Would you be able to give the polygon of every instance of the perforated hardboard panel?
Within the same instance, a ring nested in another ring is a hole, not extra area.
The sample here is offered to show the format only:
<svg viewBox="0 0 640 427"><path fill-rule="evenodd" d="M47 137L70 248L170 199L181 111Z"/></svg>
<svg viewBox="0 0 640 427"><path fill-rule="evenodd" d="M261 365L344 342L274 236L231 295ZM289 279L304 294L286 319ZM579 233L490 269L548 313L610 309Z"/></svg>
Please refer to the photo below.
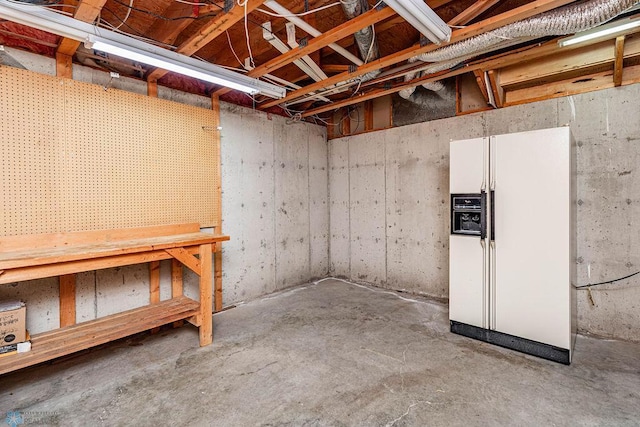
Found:
<svg viewBox="0 0 640 427"><path fill-rule="evenodd" d="M111 89L105 91L102 87L38 74L23 70L0 66L0 146L1 178L0 235L4 236L133 227L198 221L203 227L216 226L220 216L219 184L219 143L214 134L214 111Z"/></svg>

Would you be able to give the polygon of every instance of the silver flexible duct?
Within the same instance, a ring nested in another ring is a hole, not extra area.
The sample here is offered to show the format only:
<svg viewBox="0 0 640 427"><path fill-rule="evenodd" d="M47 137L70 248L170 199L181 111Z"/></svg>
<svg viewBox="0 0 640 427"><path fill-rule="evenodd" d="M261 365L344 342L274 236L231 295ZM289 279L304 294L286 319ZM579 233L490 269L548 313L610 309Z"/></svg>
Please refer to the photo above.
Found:
<svg viewBox="0 0 640 427"><path fill-rule="evenodd" d="M368 26L354 33L355 40L362 58L365 63L370 62L379 58L379 52L377 40L375 40L374 26ZM369 5L367 0L345 0L341 2L345 15L349 20L354 18L369 10ZM368 73L360 77L361 81L371 80L381 73L377 70Z"/></svg>
<svg viewBox="0 0 640 427"><path fill-rule="evenodd" d="M612 19L638 2L638 0L591 0L578 4L573 4L513 23L471 38L409 59L409 62L421 61L428 62L454 61L457 63L474 56L504 47L507 43L511 45L521 43L527 39L558 35L566 35L586 30L602 24ZM403 98L408 99L416 88L406 88L399 93ZM405 76L405 82L417 78L417 73L412 73ZM433 73L447 68L439 68L437 71L423 70L422 74Z"/></svg>

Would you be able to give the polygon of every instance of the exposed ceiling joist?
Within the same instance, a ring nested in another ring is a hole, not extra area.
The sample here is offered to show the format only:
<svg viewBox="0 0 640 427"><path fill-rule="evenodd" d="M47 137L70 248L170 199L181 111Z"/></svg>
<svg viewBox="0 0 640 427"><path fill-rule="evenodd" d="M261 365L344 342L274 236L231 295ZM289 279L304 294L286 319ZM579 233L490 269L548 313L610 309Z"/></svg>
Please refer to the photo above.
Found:
<svg viewBox="0 0 640 427"><path fill-rule="evenodd" d="M520 48L512 52L499 54L489 58L472 62L456 70L446 71L420 77L404 83L395 85L388 89L375 89L359 96L339 101L304 112L301 117L307 117L355 104L371 99L396 93L403 89L430 82L452 77L472 71L479 78L484 78L481 73L485 71L489 71L511 66L516 66L517 68L506 70L502 77L506 79L513 79L513 75L519 75L519 69L529 69L527 63L539 65L542 73L551 66L550 61L554 62L557 66L555 71L559 73L558 66L564 70L573 68L566 60L548 58L555 54L563 53L566 57L575 56L570 62L578 66L583 66L583 62L588 59L581 52L588 52L590 46L606 44L606 41L595 40L578 45L559 47L556 39L541 44ZM628 43L624 51L624 58L640 57L640 38ZM598 57L592 55L591 61L598 61ZM630 76L628 81L634 81L635 76ZM529 74L531 79L540 77ZM611 63L612 57L607 62ZM520 76L520 80L526 77ZM510 106L514 102L508 102ZM640 32L639 28L636 32Z"/></svg>
<svg viewBox="0 0 640 427"><path fill-rule="evenodd" d="M245 7L238 6L235 2L230 11L218 15L213 18L202 28L179 46L176 51L179 53L190 56L224 33L235 24L245 18L245 13L250 13L264 3L265 0L246 0ZM169 72L161 69L157 69L148 74L147 80L157 80Z"/></svg>
<svg viewBox="0 0 640 427"><path fill-rule="evenodd" d="M492 7L500 1L498 0L477 0L473 5L466 9L461 13L448 22L448 24L453 26L460 25L464 25L468 23Z"/></svg>
<svg viewBox="0 0 640 427"><path fill-rule="evenodd" d="M74 18L81 21L91 23L97 18L107 0L81 0L75 9ZM67 38L62 38L58 47L57 52L58 55L64 55L73 56L82 42Z"/></svg>
<svg viewBox="0 0 640 427"><path fill-rule="evenodd" d="M346 72L333 76L326 80L308 85L301 89L290 92L287 96L281 99L264 103L259 109L266 109L282 103L296 99L305 95L310 92L315 92L339 83L365 74L369 72L399 63L417 55L435 50L442 46L430 44L423 46L415 45L396 53L360 66L352 73ZM574 0L538 0L493 17L484 20L464 28L458 29L452 32L450 44L455 43L514 22L554 9L572 2Z"/></svg>
<svg viewBox="0 0 640 427"><path fill-rule="evenodd" d="M253 77L259 77L272 72L303 57L352 34L361 29L395 15L395 13L390 7L386 7L380 10L372 9L359 16L312 39L304 46L300 46L285 53L249 71L247 75ZM230 89L224 88L217 91L215 94L219 96L227 93Z"/></svg>
<svg viewBox="0 0 640 427"><path fill-rule="evenodd" d="M146 37L163 43L172 45L183 30L191 24L193 20L186 17L196 17L201 13L207 13L201 10L199 10L192 5L178 2L173 2L163 11L162 15L165 19L158 18L146 32ZM186 19L176 19L183 17Z"/></svg>

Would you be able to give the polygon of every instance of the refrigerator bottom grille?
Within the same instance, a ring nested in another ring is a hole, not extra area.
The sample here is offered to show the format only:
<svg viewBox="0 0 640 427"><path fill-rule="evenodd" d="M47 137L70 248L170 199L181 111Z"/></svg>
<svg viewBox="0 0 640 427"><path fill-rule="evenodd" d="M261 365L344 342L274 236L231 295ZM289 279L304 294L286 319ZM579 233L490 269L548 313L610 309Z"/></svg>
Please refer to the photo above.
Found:
<svg viewBox="0 0 640 427"><path fill-rule="evenodd" d="M569 350L511 335L466 324L451 320L450 322L451 328L451 332L500 346L567 365L570 365L570 352Z"/></svg>

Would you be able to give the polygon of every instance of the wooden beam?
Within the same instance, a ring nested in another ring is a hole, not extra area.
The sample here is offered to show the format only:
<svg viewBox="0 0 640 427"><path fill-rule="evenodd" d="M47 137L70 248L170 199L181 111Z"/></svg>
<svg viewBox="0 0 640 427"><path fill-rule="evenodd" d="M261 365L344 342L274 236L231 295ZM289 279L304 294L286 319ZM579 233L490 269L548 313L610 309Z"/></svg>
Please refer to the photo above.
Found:
<svg viewBox="0 0 640 427"><path fill-rule="evenodd" d="M341 127L341 136L347 136L351 134L351 121L349 113L347 111L347 116L342 120Z"/></svg>
<svg viewBox="0 0 640 427"><path fill-rule="evenodd" d="M201 276L201 261L196 258L183 248L172 248L170 249L165 249L166 252L174 258L180 261L184 265L197 274Z"/></svg>
<svg viewBox="0 0 640 427"><path fill-rule="evenodd" d="M505 106L509 106L516 105L572 95L614 87L614 83L612 77L613 71L609 70L603 72L577 77L540 86L521 89L507 92L507 94ZM622 85L635 84L640 83L640 65L635 66L629 66L624 69L624 76L622 81Z"/></svg>
<svg viewBox="0 0 640 427"><path fill-rule="evenodd" d="M172 299L183 295L183 265L177 259L172 259L171 270Z"/></svg>
<svg viewBox="0 0 640 427"><path fill-rule="evenodd" d="M622 84L623 64L624 54L625 36L623 35L616 38L615 43L615 51L614 72L613 79L615 88Z"/></svg>
<svg viewBox="0 0 640 427"><path fill-rule="evenodd" d="M74 19L89 23L93 22L97 18L107 0L80 0L75 10ZM57 50L58 53L70 56L74 55L81 42L67 38L62 38Z"/></svg>
<svg viewBox="0 0 640 427"><path fill-rule="evenodd" d="M364 120L365 118L364 129L366 131L373 130L373 100L369 100L364 102Z"/></svg>
<svg viewBox="0 0 640 427"><path fill-rule="evenodd" d="M56 76L62 78L72 79L72 56L60 53L61 52L56 52Z"/></svg>
<svg viewBox="0 0 640 427"><path fill-rule="evenodd" d="M322 70L326 73L338 73L348 71L350 67L350 65L337 64L323 64L322 66Z"/></svg>
<svg viewBox="0 0 640 427"><path fill-rule="evenodd" d="M149 80L151 81L147 81L147 95L150 97L158 98L158 89L157 80Z"/></svg>
<svg viewBox="0 0 640 427"><path fill-rule="evenodd" d="M149 263L149 272L150 294L150 304L156 304L160 302L160 261L153 261Z"/></svg>
<svg viewBox="0 0 640 427"><path fill-rule="evenodd" d="M176 2L171 2L167 8L162 13L163 19L157 18L151 26L145 33L145 37L167 44L172 45L183 30L191 24L194 20L185 17L197 17L200 12L198 6Z"/></svg>
<svg viewBox="0 0 640 427"><path fill-rule="evenodd" d="M499 2L499 0L478 0L473 4L448 22L448 24L453 26L460 25L464 25L468 23L487 10Z"/></svg>
<svg viewBox="0 0 640 427"><path fill-rule="evenodd" d="M76 274L59 275L59 288L60 320L60 328L73 325L76 323Z"/></svg>
<svg viewBox="0 0 640 427"><path fill-rule="evenodd" d="M201 29L185 41L177 48L176 52L189 56L193 55L199 50L218 37L223 34L236 23L244 19L245 10L250 13L263 4L265 0L246 0L246 7L238 6L234 1L234 5L229 12L219 14L206 23ZM169 72L162 69L155 69L148 75L147 79L157 80Z"/></svg>
<svg viewBox="0 0 640 427"><path fill-rule="evenodd" d="M416 45L358 67L353 73L345 72L331 77L325 80L308 85L300 89L292 91L284 98L267 102L261 105L259 109L267 109L276 105L299 98L311 92L319 91L330 86L365 74L369 72L399 63L417 55L435 50L442 47L434 44L429 44L424 46ZM536 0L514 9L463 28L454 30L449 44L456 43L514 22L525 19L572 2L574 0Z"/></svg>
<svg viewBox="0 0 640 427"><path fill-rule="evenodd" d="M560 48L555 52L542 58L527 61L523 60L513 65L502 67L500 73L501 84L507 91L519 89L561 80L570 79L576 76L595 73L613 69L616 58L616 54L620 53L621 59L635 57L640 55L640 36L629 35L625 38L624 45L619 52L612 48L611 40L598 42L588 46L581 46L571 50Z"/></svg>
<svg viewBox="0 0 640 427"><path fill-rule="evenodd" d="M213 338L213 318L212 314L213 310L212 297L212 245L210 244L200 245L199 252L200 262L202 266L200 280L200 316L201 324L199 328L200 346L205 346L212 343Z"/></svg>
<svg viewBox="0 0 640 427"><path fill-rule="evenodd" d="M304 46L300 46L274 58L248 72L247 75L251 77L259 77L281 68L302 57L319 50L324 47L336 42L362 29L382 20L395 15L395 13L390 7L386 7L380 10L372 9L312 39ZM232 90L227 88L222 88L214 93L214 95L220 96Z"/></svg>
<svg viewBox="0 0 640 427"><path fill-rule="evenodd" d="M495 103L497 108L502 108L504 104L505 97L505 93L503 88L500 83L499 72L494 70L488 70L487 73L491 89Z"/></svg>
<svg viewBox="0 0 640 427"><path fill-rule="evenodd" d="M478 86L487 104L489 103L489 98L485 82L484 73L483 71L479 70L474 70L473 73L475 77Z"/></svg>

